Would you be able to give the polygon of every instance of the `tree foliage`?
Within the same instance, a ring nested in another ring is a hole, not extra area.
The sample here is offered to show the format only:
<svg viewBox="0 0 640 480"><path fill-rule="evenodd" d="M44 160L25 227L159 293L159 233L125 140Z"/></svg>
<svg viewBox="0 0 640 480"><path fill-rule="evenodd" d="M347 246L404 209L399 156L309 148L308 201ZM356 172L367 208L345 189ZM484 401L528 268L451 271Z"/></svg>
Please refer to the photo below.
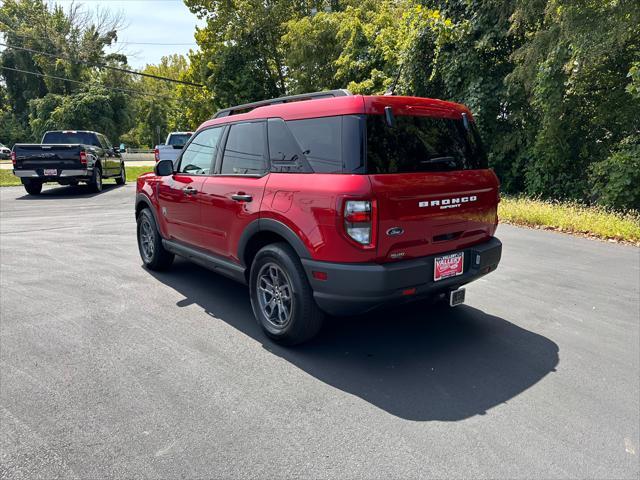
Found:
<svg viewBox="0 0 640 480"><path fill-rule="evenodd" d="M128 145L136 147L144 146L151 147L163 141L169 131L190 129L190 123L185 115L187 109L179 102L178 95L179 84L159 80L147 77L141 77L134 80L133 85L135 89L145 95L135 95L131 100L135 119L134 127L120 139ZM182 78L188 72L188 65L186 57L175 54L162 57L160 63L156 65L148 65L142 69L142 73L178 80Z"/></svg>
<svg viewBox="0 0 640 480"><path fill-rule="evenodd" d="M196 33L201 50L191 55L190 78L207 82L209 101L205 109L200 103L187 114L191 121L203 120L217 108L279 95L346 87L357 93L380 94L396 82L396 93L448 99L465 103L472 109L488 148L490 161L507 192L523 192L538 196L600 202L622 208L636 206L631 199L640 189L635 181L625 187L635 192L628 197L613 194L606 186L615 183L636 165L637 149L630 147L640 130L640 4L633 0L600 1L596 0L346 0L307 2L274 0L187 0L187 6L207 20L207 26Z"/></svg>
<svg viewBox="0 0 640 480"><path fill-rule="evenodd" d="M640 2L632 0L184 0L188 7L207 23L194 34L200 49L190 52L189 59L168 55L157 65L147 65L144 72L205 84L205 88L165 83L91 68L72 60L126 65L126 57L103 53L116 38L119 19L103 13L91 18L77 5L65 10L39 0L6 0L0 7L0 28L8 44L66 55L72 62L8 48L0 53L0 65L74 79L74 83L2 70L0 78L0 140L10 143L26 136L36 137L46 128L96 128L133 145L153 145L169 131L194 129L219 108L281 95L347 87L355 93L381 94L393 85L397 94L442 98L470 106L488 149L490 163L500 178L505 192L600 203L622 209L637 208L640 189L637 176L640 130ZM130 95L114 89L137 89L146 95Z"/></svg>
<svg viewBox="0 0 640 480"><path fill-rule="evenodd" d="M132 122L132 112L126 95L117 89L127 89L132 81L128 75L111 71L107 73L90 65L98 63L124 67L127 58L118 54L105 54L104 49L116 39L121 19L103 10L92 16L76 4L65 11L60 5L51 7L41 0L6 0L0 8L0 29L9 48L0 53L0 65L7 68L0 70L1 78L4 85L6 103L0 107L4 121L0 126L0 138L9 143L38 139L45 130L68 128L101 130L114 139L129 128Z"/></svg>

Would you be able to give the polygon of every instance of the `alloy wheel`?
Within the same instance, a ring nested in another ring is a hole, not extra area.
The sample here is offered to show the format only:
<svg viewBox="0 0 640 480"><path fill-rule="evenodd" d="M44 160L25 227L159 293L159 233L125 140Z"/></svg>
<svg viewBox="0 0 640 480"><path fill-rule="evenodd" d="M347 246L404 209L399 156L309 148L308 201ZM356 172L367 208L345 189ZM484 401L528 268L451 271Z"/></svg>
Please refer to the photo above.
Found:
<svg viewBox="0 0 640 480"><path fill-rule="evenodd" d="M146 261L151 261L153 257L154 251L154 245L155 235L152 227L148 219L144 218L141 223L140 234L140 240L142 251Z"/></svg>
<svg viewBox="0 0 640 480"><path fill-rule="evenodd" d="M257 293L260 308L262 313L269 323L276 329L281 330L287 327L291 321L294 301L292 291L291 282L287 274L280 266L273 262L269 262L262 266L257 276Z"/></svg>

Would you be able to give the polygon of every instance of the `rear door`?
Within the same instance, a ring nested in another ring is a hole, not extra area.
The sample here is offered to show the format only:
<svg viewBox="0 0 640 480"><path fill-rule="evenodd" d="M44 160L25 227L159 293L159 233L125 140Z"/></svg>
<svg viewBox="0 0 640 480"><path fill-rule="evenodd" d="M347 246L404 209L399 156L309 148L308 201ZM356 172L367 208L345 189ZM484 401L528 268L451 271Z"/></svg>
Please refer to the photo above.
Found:
<svg viewBox="0 0 640 480"><path fill-rule="evenodd" d="M98 138L105 155L103 162L105 167L106 175L113 176L118 174L120 170L120 158L113 149L113 147L109 141L104 135L100 134L96 134Z"/></svg>
<svg viewBox="0 0 640 480"><path fill-rule="evenodd" d="M200 131L187 146L184 150L180 159L176 173L171 176L161 178L158 188L158 197L160 212L166 223L167 232L170 238L195 246L205 246L201 223L202 187L208 175L212 174L218 146L224 127L216 127Z"/></svg>
<svg viewBox="0 0 640 480"><path fill-rule="evenodd" d="M226 134L224 149L216 175L207 178L203 186L202 205L202 225L205 230L207 247L212 253L238 262L237 249L239 240L247 225L259 217L260 206L268 176L266 121L255 121L232 124Z"/></svg>
<svg viewBox="0 0 640 480"><path fill-rule="evenodd" d="M367 169L377 202L379 223L378 242L378 257L381 262L429 255L461 249L488 239L495 231L497 220L498 182L494 173L490 170L473 122L464 120L459 114L457 118L447 118L428 116L396 116L393 126L389 127L383 115L367 115Z"/></svg>

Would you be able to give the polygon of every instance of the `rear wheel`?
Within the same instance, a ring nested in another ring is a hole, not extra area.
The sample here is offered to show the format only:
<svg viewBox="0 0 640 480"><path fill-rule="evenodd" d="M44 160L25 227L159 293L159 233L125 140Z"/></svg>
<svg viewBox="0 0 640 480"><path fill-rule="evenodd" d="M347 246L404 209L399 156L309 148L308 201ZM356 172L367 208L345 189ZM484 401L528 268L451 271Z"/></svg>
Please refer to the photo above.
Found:
<svg viewBox="0 0 640 480"><path fill-rule="evenodd" d="M313 298L313 293L299 259L290 246L283 242L264 246L257 254L251 267L250 280L250 292L253 311L258 322L266 334L275 341L285 345L295 345L309 340L318 333L322 325L324 316Z"/></svg>
<svg viewBox="0 0 640 480"><path fill-rule="evenodd" d="M90 189L94 192L97 193L101 192L103 188L102 179L102 173L100 167L94 167L93 174L89 184Z"/></svg>
<svg viewBox="0 0 640 480"><path fill-rule="evenodd" d="M28 194L33 195L37 195L41 193L43 184L40 181L28 180L24 183L24 187Z"/></svg>
<svg viewBox="0 0 640 480"><path fill-rule="evenodd" d="M168 268L172 263L174 259L174 255L166 250L162 244L162 240L160 235L153 215L149 209L145 208L139 214L137 220L137 238L140 255L146 267L152 270L163 270Z"/></svg>
<svg viewBox="0 0 640 480"><path fill-rule="evenodd" d="M119 185L124 185L126 182L126 172L124 164L125 163L121 164L121 168L119 176L116 179L116 184Z"/></svg>

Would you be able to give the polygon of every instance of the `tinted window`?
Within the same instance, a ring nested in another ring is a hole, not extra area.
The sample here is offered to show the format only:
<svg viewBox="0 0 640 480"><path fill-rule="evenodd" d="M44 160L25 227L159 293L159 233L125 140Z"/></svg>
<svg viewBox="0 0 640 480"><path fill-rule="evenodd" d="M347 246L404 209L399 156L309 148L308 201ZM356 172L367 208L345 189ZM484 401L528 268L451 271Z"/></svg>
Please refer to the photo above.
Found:
<svg viewBox="0 0 640 480"><path fill-rule="evenodd" d="M106 144L108 149L109 149L113 148L112 144L106 136L102 135L102 138L103 140Z"/></svg>
<svg viewBox="0 0 640 480"><path fill-rule="evenodd" d="M98 139L100 143L100 146L105 150L109 148L108 142L107 142L105 137L103 135L99 134L97 134Z"/></svg>
<svg viewBox="0 0 640 480"><path fill-rule="evenodd" d="M290 121L286 123L314 172L323 173L343 173L342 150L342 117L329 117Z"/></svg>
<svg viewBox="0 0 640 480"><path fill-rule="evenodd" d="M312 170L308 166L305 156L302 154L302 150L296 141L286 124L282 119L268 119L268 132L269 154L271 162L271 171L278 172L307 172Z"/></svg>
<svg viewBox="0 0 640 480"><path fill-rule="evenodd" d="M222 131L222 126L201 131L187 147L183 152L180 163L180 172L195 175L208 175L212 173L212 167L217 151L220 138Z"/></svg>
<svg viewBox="0 0 640 480"><path fill-rule="evenodd" d="M403 173L433 171L446 171L487 168L487 159L480 142L474 122L470 122L470 132L465 128L461 120L427 117L396 116L394 126L389 128L384 117L379 115L370 115L367 120L367 170L369 174L386 173Z"/></svg>
<svg viewBox="0 0 640 480"><path fill-rule="evenodd" d="M171 136L170 134L168 141L168 145L169 145L181 148L185 145L191 136L191 134L172 134Z"/></svg>
<svg viewBox="0 0 640 480"><path fill-rule="evenodd" d="M60 131L56 132L47 132L43 137L42 143L47 144L81 144L101 147L100 142L99 142L95 133L87 132L77 132L71 131L65 132Z"/></svg>
<svg viewBox="0 0 640 480"><path fill-rule="evenodd" d="M221 174L263 174L266 170L264 151L265 145L265 129L264 122L252 122L235 124L231 126L226 143L222 164Z"/></svg>

